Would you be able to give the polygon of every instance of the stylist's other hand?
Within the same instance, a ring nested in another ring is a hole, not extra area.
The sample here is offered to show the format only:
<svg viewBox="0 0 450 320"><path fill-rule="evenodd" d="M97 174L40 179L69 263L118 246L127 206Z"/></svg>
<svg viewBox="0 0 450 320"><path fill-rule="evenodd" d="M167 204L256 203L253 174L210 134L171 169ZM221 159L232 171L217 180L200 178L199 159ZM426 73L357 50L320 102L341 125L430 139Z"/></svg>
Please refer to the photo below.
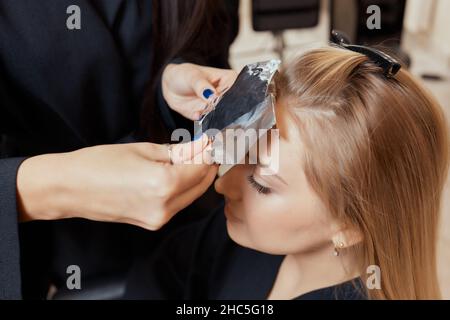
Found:
<svg viewBox="0 0 450 320"><path fill-rule="evenodd" d="M156 230L162 227L178 212L186 207L203 194L212 183L217 173L217 166L208 165L210 157L207 151L208 140L204 137L194 143L173 145L172 150L172 159L169 159L168 146L146 143L98 146L82 149L71 153L42 155L26 160L19 169L17 181L19 211L21 215L21 221L38 220L51 220L69 218L83 218L98 221L127 223L151 230Z"/></svg>
<svg viewBox="0 0 450 320"><path fill-rule="evenodd" d="M162 78L162 85L163 95L170 108L187 118L194 121L199 120L209 99L230 87L236 79L237 73L232 70L221 69L206 67L188 63L181 64L170 64L165 68Z"/></svg>

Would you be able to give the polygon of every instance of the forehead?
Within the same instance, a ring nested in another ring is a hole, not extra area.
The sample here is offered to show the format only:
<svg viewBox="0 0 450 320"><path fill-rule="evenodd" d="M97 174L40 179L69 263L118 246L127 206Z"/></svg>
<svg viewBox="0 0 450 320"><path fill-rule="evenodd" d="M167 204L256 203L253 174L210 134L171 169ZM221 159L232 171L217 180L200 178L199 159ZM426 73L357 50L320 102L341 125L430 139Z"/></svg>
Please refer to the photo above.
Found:
<svg viewBox="0 0 450 320"><path fill-rule="evenodd" d="M298 178L299 174L303 175L303 167L304 147L299 135L299 131L296 127L296 124L286 110L288 106L283 104L283 101L278 101L275 108L276 112L278 135L274 134L270 134L269 144L270 152L265 151L264 148L259 153L261 164L265 166L269 166L281 176L287 181L293 178Z"/></svg>
<svg viewBox="0 0 450 320"><path fill-rule="evenodd" d="M288 98L279 98L276 102L274 107L275 111L276 122L276 126L280 133L280 136L286 140L291 140L294 138L298 138L298 134L299 132L298 127L298 123L292 109L293 108Z"/></svg>

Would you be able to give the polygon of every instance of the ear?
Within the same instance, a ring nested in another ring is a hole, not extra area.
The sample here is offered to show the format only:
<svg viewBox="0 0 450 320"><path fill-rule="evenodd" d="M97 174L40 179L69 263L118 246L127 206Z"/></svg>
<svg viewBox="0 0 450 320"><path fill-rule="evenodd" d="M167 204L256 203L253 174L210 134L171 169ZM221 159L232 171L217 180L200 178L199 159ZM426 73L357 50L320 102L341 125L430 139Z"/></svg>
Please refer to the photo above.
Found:
<svg viewBox="0 0 450 320"><path fill-rule="evenodd" d="M353 227L347 227L336 232L333 237L332 240L335 246L335 247L344 249L345 248L349 248L354 246L362 242L364 238L361 232L355 228Z"/></svg>

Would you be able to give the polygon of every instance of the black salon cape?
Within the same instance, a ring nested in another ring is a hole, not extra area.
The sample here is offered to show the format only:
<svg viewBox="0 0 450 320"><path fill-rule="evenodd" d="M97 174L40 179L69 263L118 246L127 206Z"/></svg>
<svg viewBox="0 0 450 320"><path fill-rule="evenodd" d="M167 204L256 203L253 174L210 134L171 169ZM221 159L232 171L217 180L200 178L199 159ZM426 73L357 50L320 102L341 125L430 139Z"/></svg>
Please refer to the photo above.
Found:
<svg viewBox="0 0 450 320"><path fill-rule="evenodd" d="M196 223L176 231L170 236L166 238L157 250L148 253L147 257L136 263L128 277L125 299L139 299L160 300L164 299L185 300L265 300L269 295L284 257L261 253L238 245L229 238L222 206L213 214ZM335 286L321 289L299 296L295 300L358 300L365 299L360 280L354 280Z"/></svg>
<svg viewBox="0 0 450 320"><path fill-rule="evenodd" d="M49 283L65 286L66 268L70 265L80 265L83 281L101 274L127 271L133 256L151 247L151 233L134 227L77 220L25 223L18 226L16 204L16 181L17 169L25 157L46 153L70 151L94 145L135 141L134 133L138 127L140 110L150 75L152 52L158 45L151 42L151 0L0 0L0 7L0 237L0 299L45 298ZM68 30L66 23L68 17L67 8L75 4L81 9L81 30Z"/></svg>

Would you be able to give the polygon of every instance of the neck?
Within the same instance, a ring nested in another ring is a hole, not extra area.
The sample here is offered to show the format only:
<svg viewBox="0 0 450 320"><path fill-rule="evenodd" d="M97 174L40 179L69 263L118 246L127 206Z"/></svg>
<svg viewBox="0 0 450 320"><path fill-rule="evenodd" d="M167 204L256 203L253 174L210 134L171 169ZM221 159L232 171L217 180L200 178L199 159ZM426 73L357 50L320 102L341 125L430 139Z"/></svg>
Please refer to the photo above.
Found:
<svg viewBox="0 0 450 320"><path fill-rule="evenodd" d="M359 276L358 272L355 272L355 260L350 251L345 250L341 250L339 256L333 256L334 247L331 245L327 245L322 248L313 251L291 254L286 256L279 270L275 284L268 299L292 299L309 292L320 289L340 284L351 280Z"/></svg>

